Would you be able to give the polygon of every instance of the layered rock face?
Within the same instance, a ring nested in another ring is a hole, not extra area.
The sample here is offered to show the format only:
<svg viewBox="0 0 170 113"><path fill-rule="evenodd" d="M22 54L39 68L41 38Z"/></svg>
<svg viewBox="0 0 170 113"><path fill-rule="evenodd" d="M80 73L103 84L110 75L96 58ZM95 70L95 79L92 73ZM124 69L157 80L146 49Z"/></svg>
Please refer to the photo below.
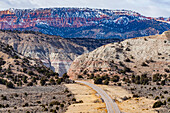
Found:
<svg viewBox="0 0 170 113"><path fill-rule="evenodd" d="M40 59L46 66L51 68L53 71L57 72L61 75L64 73L66 73L72 62L76 57L84 53L86 53L95 49L100 46L113 42L118 41L120 40L116 40L112 39L107 40L83 39L73 39L75 40L69 39L65 39L61 37L57 36L47 35L36 32L24 32L12 31L14 32L8 31L0 31L0 40L5 43L10 45L19 53L20 53L25 56L33 58Z"/></svg>
<svg viewBox="0 0 170 113"><path fill-rule="evenodd" d="M84 75L84 77L88 77L86 76L91 74L98 75L104 75L108 74L110 76L117 74L120 75L126 75L133 74L138 75L146 73L150 75L154 74L155 73L159 73L166 74L170 72L169 68L170 64L170 31L167 31L160 35L159 35L144 37L135 38L126 40L119 43L113 43L100 47L89 53L85 54L82 55L75 59L71 65L69 70L68 73L71 77L71 78L76 79L78 75Z"/></svg>
<svg viewBox="0 0 170 113"><path fill-rule="evenodd" d="M0 32L0 39L1 41L10 45L19 53L20 53L23 55L28 57L40 59L46 66L51 68L52 70L57 72L61 75L66 72L73 60L79 55L89 51L85 48L87 47L80 46L67 40L60 37L47 35L43 34L35 33L36 34L30 33L14 33L6 31L5 32L1 31Z"/></svg>
<svg viewBox="0 0 170 113"><path fill-rule="evenodd" d="M61 36L65 38L99 38L97 39L105 38L132 38L142 36L146 36L151 35L158 34L170 29L169 18L155 18L147 17L143 16L138 13L132 11L126 10L113 10L101 9L79 8L48 8L44 9L40 8L41 9L11 9L4 11L0 11L0 29L21 30L25 30L38 31L47 34L53 35L57 35Z"/></svg>

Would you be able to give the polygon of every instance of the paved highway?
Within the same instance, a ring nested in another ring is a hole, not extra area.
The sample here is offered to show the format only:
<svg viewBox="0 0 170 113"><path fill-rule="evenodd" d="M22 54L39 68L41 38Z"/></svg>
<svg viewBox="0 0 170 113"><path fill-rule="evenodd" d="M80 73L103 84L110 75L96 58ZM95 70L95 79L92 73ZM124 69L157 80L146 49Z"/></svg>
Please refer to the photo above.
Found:
<svg viewBox="0 0 170 113"><path fill-rule="evenodd" d="M104 101L105 102L108 113L121 113L116 103L117 102L114 102L110 96L103 90L95 85L84 81L76 81L74 82L81 83L87 85L92 88L101 96Z"/></svg>

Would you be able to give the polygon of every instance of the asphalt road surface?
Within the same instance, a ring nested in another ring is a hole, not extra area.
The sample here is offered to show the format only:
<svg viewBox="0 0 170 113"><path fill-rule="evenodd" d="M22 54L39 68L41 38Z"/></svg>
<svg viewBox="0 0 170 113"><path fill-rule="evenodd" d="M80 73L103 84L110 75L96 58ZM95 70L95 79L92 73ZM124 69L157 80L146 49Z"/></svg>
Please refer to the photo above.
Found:
<svg viewBox="0 0 170 113"><path fill-rule="evenodd" d="M76 81L74 82L81 83L87 85L92 88L101 96L104 101L106 105L107 111L109 113L121 113L116 103L105 91L93 84L83 81Z"/></svg>

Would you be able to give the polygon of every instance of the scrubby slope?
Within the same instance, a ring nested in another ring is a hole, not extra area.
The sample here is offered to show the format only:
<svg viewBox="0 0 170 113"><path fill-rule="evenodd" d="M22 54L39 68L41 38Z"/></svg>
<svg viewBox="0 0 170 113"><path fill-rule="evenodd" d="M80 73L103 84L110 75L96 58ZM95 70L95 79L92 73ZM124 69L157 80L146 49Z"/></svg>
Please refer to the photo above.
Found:
<svg viewBox="0 0 170 113"><path fill-rule="evenodd" d="M55 73L51 70L43 65L43 63L38 60L25 57L19 54L15 51L14 51L12 47L1 42L0 43L0 80L0 84L5 85L8 87L13 88L17 86L26 86L26 85L30 86L34 85L39 84L40 79L44 78L45 80L47 77L49 78L53 76L57 76L57 73ZM9 82L13 83L8 86L7 83Z"/></svg>

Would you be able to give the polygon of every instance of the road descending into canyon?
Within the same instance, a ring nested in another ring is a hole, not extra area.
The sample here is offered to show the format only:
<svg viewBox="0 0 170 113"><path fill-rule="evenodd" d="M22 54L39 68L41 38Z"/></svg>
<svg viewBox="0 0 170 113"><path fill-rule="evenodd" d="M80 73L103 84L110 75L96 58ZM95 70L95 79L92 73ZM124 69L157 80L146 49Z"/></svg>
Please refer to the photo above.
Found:
<svg viewBox="0 0 170 113"><path fill-rule="evenodd" d="M113 99L112 101L112 99L105 91L93 84L83 81L75 81L75 82L84 84L92 88L101 96L104 101L106 105L107 111L109 113L121 113L116 103L116 101L115 103Z"/></svg>

